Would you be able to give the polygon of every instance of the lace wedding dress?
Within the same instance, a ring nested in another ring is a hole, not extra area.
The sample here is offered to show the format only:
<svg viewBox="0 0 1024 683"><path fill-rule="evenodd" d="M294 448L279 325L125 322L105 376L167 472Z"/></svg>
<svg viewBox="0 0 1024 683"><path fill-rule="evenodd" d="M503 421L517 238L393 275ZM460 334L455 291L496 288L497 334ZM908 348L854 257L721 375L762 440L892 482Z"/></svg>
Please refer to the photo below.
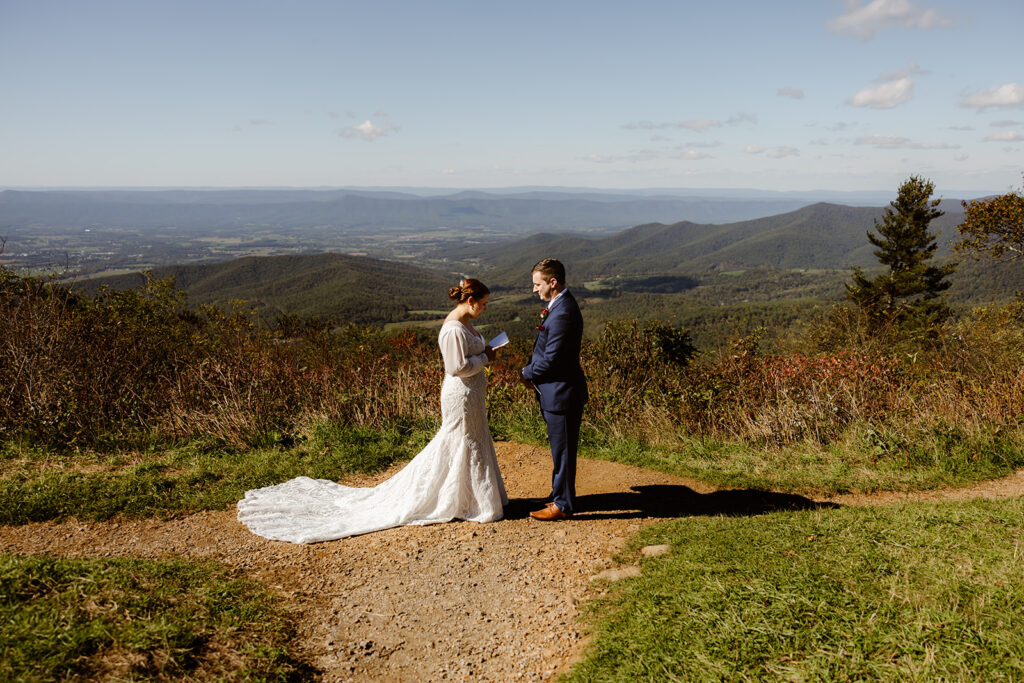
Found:
<svg viewBox="0 0 1024 683"><path fill-rule="evenodd" d="M328 480L300 477L278 485L248 491L238 505L238 519L254 533L265 538L301 543L326 541L403 525L425 525L459 519L487 523L501 519L508 499L498 465L486 417L485 401L487 381L483 368L485 341L458 321L446 321L438 337L446 371L441 390L442 426L430 443L392 478L372 488L347 487Z"/></svg>

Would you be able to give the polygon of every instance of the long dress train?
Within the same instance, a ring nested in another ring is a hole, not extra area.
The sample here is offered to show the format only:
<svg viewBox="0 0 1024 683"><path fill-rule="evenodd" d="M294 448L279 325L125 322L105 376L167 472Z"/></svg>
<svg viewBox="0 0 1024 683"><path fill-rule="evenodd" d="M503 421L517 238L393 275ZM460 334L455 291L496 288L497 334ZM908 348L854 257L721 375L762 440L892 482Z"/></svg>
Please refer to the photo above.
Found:
<svg viewBox="0 0 1024 683"><path fill-rule="evenodd" d="M362 534L402 525L425 525L459 519L487 523L501 519L508 500L487 422L485 404L487 381L484 371L484 340L458 321L447 321L440 330L439 342L446 370L441 390L442 425L430 443L393 477L372 488L347 487L328 480L300 477L274 486L248 491L238 505L238 519L258 536L297 543L312 543Z"/></svg>

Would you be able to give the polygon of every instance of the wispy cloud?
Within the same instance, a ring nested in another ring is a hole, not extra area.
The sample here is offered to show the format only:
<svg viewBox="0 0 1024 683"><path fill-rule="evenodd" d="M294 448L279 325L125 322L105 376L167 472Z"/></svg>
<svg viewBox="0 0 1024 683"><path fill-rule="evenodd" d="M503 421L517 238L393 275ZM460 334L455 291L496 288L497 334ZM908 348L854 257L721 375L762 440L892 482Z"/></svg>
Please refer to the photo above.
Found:
<svg viewBox="0 0 1024 683"><path fill-rule="evenodd" d="M953 157L953 160L959 162L967 161L969 159L969 155L965 154L960 154Z"/></svg>
<svg viewBox="0 0 1024 683"><path fill-rule="evenodd" d="M951 126L947 126L946 129L956 131L971 131L975 130L973 126L959 125L955 125Z"/></svg>
<svg viewBox="0 0 1024 683"><path fill-rule="evenodd" d="M726 125L737 125L744 122L757 123L757 118L755 114L741 112L725 120L707 118L701 119L695 119L679 122L658 122L647 120L623 124L621 128L629 130L654 130L677 129L686 129L697 132L704 132L708 130Z"/></svg>
<svg viewBox="0 0 1024 683"><path fill-rule="evenodd" d="M737 125L743 123L749 123L756 124L758 120L755 114L747 112L741 112L727 119L726 124L729 125Z"/></svg>
<svg viewBox="0 0 1024 683"><path fill-rule="evenodd" d="M679 149L698 148L715 148L721 146L721 141L692 141L684 145L676 145L674 149L681 150Z"/></svg>
<svg viewBox="0 0 1024 683"><path fill-rule="evenodd" d="M760 154L765 152L766 148L762 146L754 145L748 145L744 151L749 154Z"/></svg>
<svg viewBox="0 0 1024 683"><path fill-rule="evenodd" d="M827 126L827 130L834 132L841 132L846 130L850 128L856 127L856 123L843 122L841 121L831 126Z"/></svg>
<svg viewBox="0 0 1024 683"><path fill-rule="evenodd" d="M240 132L248 127L269 126L274 125L273 121L259 118L251 118L247 120L246 124L235 124L229 129L233 132Z"/></svg>
<svg viewBox="0 0 1024 683"><path fill-rule="evenodd" d="M930 74L930 72L921 68L915 61L911 60L906 68L898 69L884 73L874 80L877 82L887 82L904 78Z"/></svg>
<svg viewBox="0 0 1024 683"><path fill-rule="evenodd" d="M1017 131L1004 131L1002 132L993 134L985 137L983 141L1002 142L1017 142L1024 141L1024 135Z"/></svg>
<svg viewBox="0 0 1024 683"><path fill-rule="evenodd" d="M997 86L976 94L967 96L961 101L960 106L967 108L974 108L981 112L988 108L1009 107L1021 107L1024 103L1024 85L1016 83L1009 83L1001 86Z"/></svg>
<svg viewBox="0 0 1024 683"><path fill-rule="evenodd" d="M922 8L907 0L875 0L863 6L859 0L846 0L847 12L827 22L827 28L836 33L848 35L864 40L872 40L878 31L892 27L902 27L925 30L940 27L949 27L955 23L954 17L942 14L935 10Z"/></svg>
<svg viewBox="0 0 1024 683"><path fill-rule="evenodd" d="M380 125L368 119L363 122L345 129L339 132L339 137L350 138L360 138L365 141L373 141L377 139L391 134L397 131L398 127L390 121L384 121Z"/></svg>
<svg viewBox="0 0 1024 683"><path fill-rule="evenodd" d="M790 146L782 146L767 152L767 157L775 159L779 159L791 156L800 156L800 152L797 148Z"/></svg>
<svg viewBox="0 0 1024 683"><path fill-rule="evenodd" d="M799 100L804 98L804 94L803 90L789 86L785 86L777 90L777 95L788 97Z"/></svg>
<svg viewBox="0 0 1024 683"><path fill-rule="evenodd" d="M682 160L700 160L712 158L712 155L692 149L679 154L669 156L671 159Z"/></svg>
<svg viewBox="0 0 1024 683"><path fill-rule="evenodd" d="M916 142L906 137L893 136L872 135L857 138L854 142L855 145L862 145L873 146L880 149L912 149L923 150L934 149L938 150L947 149L959 149L959 145L952 145L943 143L939 144L928 144Z"/></svg>
<svg viewBox="0 0 1024 683"><path fill-rule="evenodd" d="M992 127L1011 127L1015 126L1020 125L1021 122L1013 120L996 120L998 121L993 121L988 124Z"/></svg>
<svg viewBox="0 0 1024 683"><path fill-rule="evenodd" d="M623 154L611 155L605 155L591 154L581 158L586 162L605 164L626 162L631 163L647 162L658 159L659 155L655 150L644 149Z"/></svg>

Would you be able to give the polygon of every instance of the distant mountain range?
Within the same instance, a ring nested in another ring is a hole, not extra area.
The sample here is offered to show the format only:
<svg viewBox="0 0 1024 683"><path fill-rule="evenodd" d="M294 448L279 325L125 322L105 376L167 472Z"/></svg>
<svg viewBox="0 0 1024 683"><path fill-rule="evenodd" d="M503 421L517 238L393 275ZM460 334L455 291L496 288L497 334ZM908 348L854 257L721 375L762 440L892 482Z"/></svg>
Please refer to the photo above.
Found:
<svg viewBox="0 0 1024 683"><path fill-rule="evenodd" d="M868 267L878 264L866 234L883 215L883 209L819 203L793 211L768 217L719 225L688 222L640 225L605 237L543 233L521 239L474 246L448 252L452 260L474 262L496 282L514 282L517 276L543 256L556 256L565 262L575 278L622 275L691 274L715 270L763 267L783 269L846 269L853 265ZM940 207L947 213L932 223L933 230L939 231L939 254L949 253L949 243L956 234L955 226L963 220L959 202L944 202Z"/></svg>
<svg viewBox="0 0 1024 683"><path fill-rule="evenodd" d="M620 278L623 290L658 292L683 291L696 286L711 273L765 269L765 273L798 270L846 271L851 266L878 267L866 233L884 213L879 207L855 207L821 203L774 216L720 225L687 222L640 225L606 237L544 233L499 243L474 245L448 254L451 269L480 277L497 290L517 290L527 295L528 270L540 257L555 256L567 263L571 285L601 277ZM191 303L221 303L233 298L256 301L270 317L285 312L334 318L340 321L376 323L404 320L418 311L447 309L446 292L459 276L421 267L361 257L325 253L321 254L244 258L220 263L164 267L152 271L157 278L172 276L188 292ZM1024 264L984 265L966 260L955 278L954 296L965 303L1005 299L1024 285ZM947 257L963 213L958 202L942 203L946 214L931 225L939 232L940 259ZM84 280L77 285L93 291L102 284L116 288L135 287L144 280L140 274ZM823 276L831 282L842 275L834 272Z"/></svg>
<svg viewBox="0 0 1024 683"><path fill-rule="evenodd" d="M334 227L343 232L403 228L414 230L485 227L523 236L533 231L612 230L652 222L727 223L773 215L797 209L815 201L815 192L802 195L757 192L749 195L715 193L699 194L581 191L465 191L439 196L425 196L385 189L281 190L50 190L46 191L8 190L0 192L0 229L128 228L138 230L172 227L188 231L208 231L257 226L286 229ZM865 197L853 194L850 203L861 203Z"/></svg>

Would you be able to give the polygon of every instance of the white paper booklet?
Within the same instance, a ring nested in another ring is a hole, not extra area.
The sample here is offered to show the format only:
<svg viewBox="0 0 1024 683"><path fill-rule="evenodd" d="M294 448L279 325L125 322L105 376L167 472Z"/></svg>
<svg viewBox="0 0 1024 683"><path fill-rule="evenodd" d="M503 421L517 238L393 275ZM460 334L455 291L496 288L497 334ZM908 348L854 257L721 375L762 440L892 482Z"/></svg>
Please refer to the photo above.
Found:
<svg viewBox="0 0 1024 683"><path fill-rule="evenodd" d="M504 346L509 343L509 338L504 330L488 343L492 349L496 349Z"/></svg>

